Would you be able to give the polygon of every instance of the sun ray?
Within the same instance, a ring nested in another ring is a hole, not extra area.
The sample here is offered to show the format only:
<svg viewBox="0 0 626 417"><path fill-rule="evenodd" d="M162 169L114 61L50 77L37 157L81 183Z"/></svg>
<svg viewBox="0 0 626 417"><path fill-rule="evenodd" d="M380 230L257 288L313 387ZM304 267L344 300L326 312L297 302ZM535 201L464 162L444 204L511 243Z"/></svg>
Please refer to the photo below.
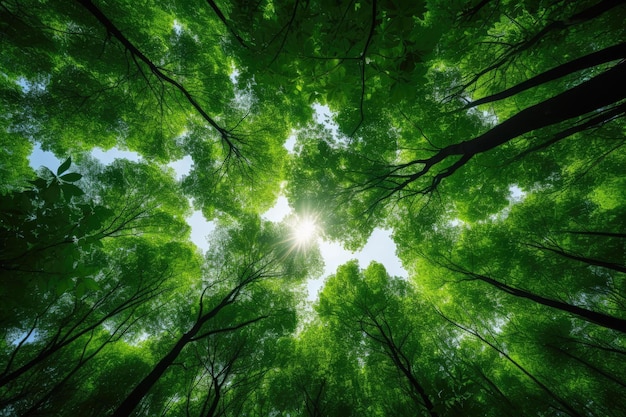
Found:
<svg viewBox="0 0 626 417"><path fill-rule="evenodd" d="M302 249L316 240L319 232L319 227L314 216L307 215L302 216L296 216L291 225L292 230L291 234L291 238L294 248Z"/></svg>

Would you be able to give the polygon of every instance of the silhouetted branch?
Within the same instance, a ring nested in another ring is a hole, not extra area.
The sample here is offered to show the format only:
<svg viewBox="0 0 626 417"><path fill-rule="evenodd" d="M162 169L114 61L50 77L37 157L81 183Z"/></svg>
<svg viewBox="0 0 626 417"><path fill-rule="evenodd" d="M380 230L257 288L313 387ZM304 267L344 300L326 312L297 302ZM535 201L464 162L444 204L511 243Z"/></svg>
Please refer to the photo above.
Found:
<svg viewBox="0 0 626 417"><path fill-rule="evenodd" d="M166 74L125 36L117 26L90 0L77 0L80 4L94 16L105 28L109 34L115 37L131 54L137 65L141 70L137 60L142 61L160 81L169 84L182 93L185 98L208 123L219 133L222 140L227 146L229 156L231 153L241 157L240 151L234 142L235 138L230 131L221 126L206 112L202 106L183 85ZM147 80L146 75L142 72L143 77Z"/></svg>

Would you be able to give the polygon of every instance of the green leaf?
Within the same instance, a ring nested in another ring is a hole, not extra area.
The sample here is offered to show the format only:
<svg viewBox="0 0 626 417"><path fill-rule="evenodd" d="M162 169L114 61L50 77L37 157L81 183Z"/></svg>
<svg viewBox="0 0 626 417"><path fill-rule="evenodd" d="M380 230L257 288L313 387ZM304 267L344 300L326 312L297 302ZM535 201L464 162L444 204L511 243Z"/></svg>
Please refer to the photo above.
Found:
<svg viewBox="0 0 626 417"><path fill-rule="evenodd" d="M96 230L110 217L114 215L114 212L102 206L98 206L93 209L93 212L89 215L82 221L84 225L86 230Z"/></svg>
<svg viewBox="0 0 626 417"><path fill-rule="evenodd" d="M75 182L81 179L82 177L82 175L78 173L69 173L59 177L61 180L69 182Z"/></svg>
<svg viewBox="0 0 626 417"><path fill-rule="evenodd" d="M87 277L82 280L84 286L87 290L91 290L95 291L100 289L100 287L98 283L92 278Z"/></svg>
<svg viewBox="0 0 626 417"><path fill-rule="evenodd" d="M59 279L54 288L57 295L61 295L65 293L71 286L72 282L71 279Z"/></svg>
<svg viewBox="0 0 626 417"><path fill-rule="evenodd" d="M49 176L56 177L56 176L48 167L44 166L43 166L42 169L46 171L51 175Z"/></svg>
<svg viewBox="0 0 626 417"><path fill-rule="evenodd" d="M75 185L71 184L62 184L61 187L63 193L66 198L70 198L73 196L80 196L84 194L84 191Z"/></svg>
<svg viewBox="0 0 626 417"><path fill-rule="evenodd" d="M71 164L71 157L68 157L59 167L57 170L57 175L59 175L68 170Z"/></svg>
<svg viewBox="0 0 626 417"><path fill-rule="evenodd" d="M80 298L84 295L86 291L86 287L83 281L79 281L77 285L76 286L76 295L79 299Z"/></svg>
<svg viewBox="0 0 626 417"><path fill-rule="evenodd" d="M58 202L60 198L60 187L57 183L52 183L43 193L43 197L46 202L47 203L52 205Z"/></svg>
<svg viewBox="0 0 626 417"><path fill-rule="evenodd" d="M39 177L34 180L29 180L28 182L32 184L37 188L40 189L44 189L47 185L47 181L44 179Z"/></svg>

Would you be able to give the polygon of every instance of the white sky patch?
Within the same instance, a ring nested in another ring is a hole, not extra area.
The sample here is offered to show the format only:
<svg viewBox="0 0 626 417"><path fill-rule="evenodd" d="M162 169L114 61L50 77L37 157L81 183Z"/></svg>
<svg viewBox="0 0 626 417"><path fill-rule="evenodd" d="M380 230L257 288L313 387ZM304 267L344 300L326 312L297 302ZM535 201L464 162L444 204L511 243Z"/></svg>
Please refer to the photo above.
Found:
<svg viewBox="0 0 626 417"><path fill-rule="evenodd" d="M467 114L475 114L479 116L486 124L492 127L498 124L499 120L498 116L494 113L493 109L485 110L479 110L476 106L467 110ZM464 95L463 100L464 104L470 103L474 101L469 95Z"/></svg>
<svg viewBox="0 0 626 417"><path fill-rule="evenodd" d="M324 284L325 278L336 272L337 267L353 259L357 259L361 268L365 268L373 261L383 264L389 275L407 278L408 274L402 265L396 254L396 246L391 237L391 230L376 228L368 240L365 246L358 252L352 252L342 247L340 243L321 240L319 244L320 251L325 264L325 268L322 278L309 281L307 286L308 292L308 301L314 301Z"/></svg>
<svg viewBox="0 0 626 417"><path fill-rule="evenodd" d="M332 133L334 138L337 139L339 136L339 127L335 122L333 118L333 113L328 106L324 105L320 105L319 103L313 103L312 107L314 111L313 117L316 122L325 125Z"/></svg>
<svg viewBox="0 0 626 417"><path fill-rule="evenodd" d="M209 248L207 237L215 228L216 226L214 222L210 222L206 220L201 211L194 211L191 216L187 217L186 221L191 226L191 241L203 251L201 252L206 252Z"/></svg>
<svg viewBox="0 0 626 417"><path fill-rule="evenodd" d="M291 132L293 133L289 136L284 144L284 146L287 150L290 153L294 153L294 150L296 142L296 132Z"/></svg>
<svg viewBox="0 0 626 417"><path fill-rule="evenodd" d="M497 213L490 215L489 217L491 221L502 221L506 219L510 213L512 206L521 203L526 198L527 193L523 191L520 187L515 184L510 186L509 187L508 206L503 209Z"/></svg>
<svg viewBox="0 0 626 417"><path fill-rule="evenodd" d="M396 245L391 236L391 230L376 228L361 251L356 254L356 258L362 267L367 267L372 260L383 264L390 275L408 278L408 273L403 267L399 259L396 254Z"/></svg>
<svg viewBox="0 0 626 417"><path fill-rule="evenodd" d="M48 81L31 81L23 77L19 77L16 82L20 87L24 93L28 93L32 91L44 91L47 87Z"/></svg>
<svg viewBox="0 0 626 417"><path fill-rule="evenodd" d="M141 157L137 152L128 151L124 151L114 147L108 150L104 150L100 148L94 148L91 153L92 156L97 159L103 164L107 165L113 162L117 159L125 159L136 162L140 161Z"/></svg>
<svg viewBox="0 0 626 417"><path fill-rule="evenodd" d="M453 219L449 221L448 220L448 225L452 226L453 227L457 227L464 226L465 224L465 222L460 219L456 218Z"/></svg>
<svg viewBox="0 0 626 417"><path fill-rule="evenodd" d="M45 166L49 168L53 171L63 162L58 158L51 152L42 150L39 144L35 144L34 148L29 158L29 163L31 167L35 170L39 169L40 167Z"/></svg>
<svg viewBox="0 0 626 417"><path fill-rule="evenodd" d="M233 65L231 65L231 72L229 76L234 88L235 97L232 105L237 109L248 114L257 100L252 91L252 86L255 84L254 77L250 80L244 88L238 87L240 71Z"/></svg>
<svg viewBox="0 0 626 417"><path fill-rule="evenodd" d="M499 123L499 119L497 115L491 110L487 111L488 110L483 110L481 114L482 114L482 118L488 125L492 127L497 125Z"/></svg>
<svg viewBox="0 0 626 417"><path fill-rule="evenodd" d="M288 202L287 198L282 195L278 197L277 201L274 206L260 216L264 219L273 222L281 222L287 215L291 214L292 210Z"/></svg>
<svg viewBox="0 0 626 417"><path fill-rule="evenodd" d="M175 171L175 175L177 180L181 180L183 176L188 175L192 167L193 163L192 158L188 155L187 155L181 159L166 164L170 167Z"/></svg>
<svg viewBox="0 0 626 417"><path fill-rule="evenodd" d="M509 187L510 196L509 197L509 202L512 204L522 202L525 198L527 194L527 193L523 191L520 187L515 184Z"/></svg>
<svg viewBox="0 0 626 417"><path fill-rule="evenodd" d="M232 67L232 72L230 73L230 77L231 81L233 84L237 84L239 74L240 74L239 70L233 66Z"/></svg>
<svg viewBox="0 0 626 417"><path fill-rule="evenodd" d="M173 29L176 35L180 35L182 32L183 28L181 24L176 20L174 20L173 25Z"/></svg>
<svg viewBox="0 0 626 417"><path fill-rule="evenodd" d="M16 346L20 344L25 345L38 341L40 338L39 332L35 329L29 332L30 331L21 331L16 334L14 338L10 332L9 335L9 343L14 346Z"/></svg>
<svg viewBox="0 0 626 417"><path fill-rule="evenodd" d="M42 166L46 166L53 171L64 161L61 159L56 157L53 152L41 150L40 144L36 143L34 147L33 151L29 157L29 163L32 168L36 170ZM137 162L141 160L141 156L137 152L125 151L114 148L107 150L103 150L100 148L94 148L91 153L91 155L102 163L107 165L117 159L126 159Z"/></svg>

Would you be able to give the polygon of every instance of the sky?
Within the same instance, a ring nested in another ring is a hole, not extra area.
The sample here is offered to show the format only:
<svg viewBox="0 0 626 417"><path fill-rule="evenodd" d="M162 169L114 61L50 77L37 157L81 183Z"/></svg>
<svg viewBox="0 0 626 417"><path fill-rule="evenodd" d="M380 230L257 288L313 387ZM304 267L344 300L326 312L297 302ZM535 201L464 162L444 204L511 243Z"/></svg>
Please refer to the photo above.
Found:
<svg viewBox="0 0 626 417"><path fill-rule="evenodd" d="M407 273L403 268L395 253L397 247L390 236L390 230L375 229L365 246L359 251L355 253L344 249L339 243L324 240L318 237L317 239L321 254L325 264L324 271L321 278L308 281L308 299L313 300L317 298L317 294L323 285L324 279L335 272L338 266L343 264L352 259L357 259L362 267L366 267L370 262L375 261L383 264L390 275L396 276L407 277ZM278 223L292 212L286 197L280 196L274 206L261 216L265 219Z"/></svg>
<svg viewBox="0 0 626 417"><path fill-rule="evenodd" d="M395 244L391 238L389 230L375 229L364 247L356 253L344 249L339 243L327 241L316 237L325 264L325 268L321 278L309 281L307 285L309 302L315 300L319 291L323 285L324 278L334 273L338 266L352 259L357 259L362 267L367 267L371 261L375 261L384 265L390 275L404 277L408 275L395 254L396 248ZM191 240L204 252L209 248L207 237L215 227L214 223L206 220L200 211L195 211L186 219L191 227ZM102 163L109 164L117 158L125 158L136 162L142 158L135 152L124 151L115 148L105 151L96 147L91 154ZM30 158L30 165L35 169L45 165L55 171L62 161L55 157L54 153L43 151L37 144ZM280 195L274 206L262 215L264 219L275 222L279 222L293 212L286 197ZM330 128L333 134L337 134L336 126L332 125L330 112L326 107L314 105L316 119ZM191 157L187 156L181 160L172 162L167 165L173 168L178 179L191 170L192 162ZM293 152L295 137L290 137L285 145L289 152Z"/></svg>

